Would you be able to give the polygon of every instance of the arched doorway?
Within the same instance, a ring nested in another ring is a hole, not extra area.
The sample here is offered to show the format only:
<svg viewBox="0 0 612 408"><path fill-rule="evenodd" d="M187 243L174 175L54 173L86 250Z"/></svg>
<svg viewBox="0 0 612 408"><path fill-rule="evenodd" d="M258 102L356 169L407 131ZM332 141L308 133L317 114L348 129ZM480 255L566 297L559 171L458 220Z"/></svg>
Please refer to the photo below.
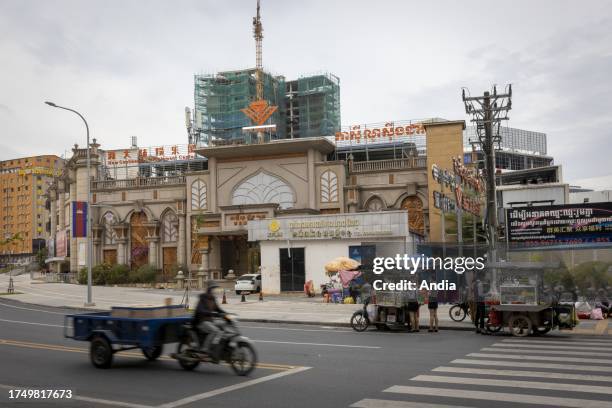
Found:
<svg viewBox="0 0 612 408"><path fill-rule="evenodd" d="M404 199L401 204L401 208L407 210L409 215L409 227L410 231L423 235L425 234L424 227L424 223L423 204L420 198L416 196L411 196Z"/></svg>
<svg viewBox="0 0 612 408"><path fill-rule="evenodd" d="M146 214L143 212L134 212L130 219L130 263L131 269L135 269L148 263L149 248L146 240L147 232L146 224L148 220Z"/></svg>

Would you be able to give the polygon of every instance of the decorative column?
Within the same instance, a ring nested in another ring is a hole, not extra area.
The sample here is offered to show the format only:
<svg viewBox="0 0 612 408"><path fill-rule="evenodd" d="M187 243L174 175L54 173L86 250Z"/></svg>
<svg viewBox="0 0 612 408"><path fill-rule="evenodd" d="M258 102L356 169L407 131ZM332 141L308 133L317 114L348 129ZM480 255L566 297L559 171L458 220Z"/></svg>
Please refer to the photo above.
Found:
<svg viewBox="0 0 612 408"><path fill-rule="evenodd" d="M159 241L159 237L157 236L150 236L146 238L146 240L149 245L149 255L148 253L149 261L149 265L156 269L158 269L157 254L158 245Z"/></svg>
<svg viewBox="0 0 612 408"><path fill-rule="evenodd" d="M57 228L57 192L55 188L49 191L50 207L50 238L55 240L55 236ZM50 254L50 256L54 256L54 254Z"/></svg>
<svg viewBox="0 0 612 408"><path fill-rule="evenodd" d="M315 178L315 169L314 165L315 157L315 153L314 149L309 149L307 153L307 160L308 182L308 207L312 209L316 209L317 207L318 198L316 195L316 185L317 181Z"/></svg>
<svg viewBox="0 0 612 408"><path fill-rule="evenodd" d="M122 265L127 265L128 261L126 258L126 248L128 240L127 235L128 227L124 224L118 223L111 226L114 230L116 235L117 251L117 264Z"/></svg>
<svg viewBox="0 0 612 408"><path fill-rule="evenodd" d="M186 237L185 218L185 214L180 214L179 212L178 217L179 221L178 230L178 235L177 258L177 264L182 267L186 264L185 260L186 252Z"/></svg>
<svg viewBox="0 0 612 408"><path fill-rule="evenodd" d="M148 259L149 265L156 269L159 269L158 260L158 248L160 239L158 233L158 222L151 222L146 224L147 230L147 235L146 240L149 245L149 261Z"/></svg>
<svg viewBox="0 0 612 408"><path fill-rule="evenodd" d="M204 288L204 282L209 279L209 248L200 248L201 260L201 266L197 274L198 282L198 288Z"/></svg>
<svg viewBox="0 0 612 408"><path fill-rule="evenodd" d="M208 157L209 183L207 190L208 194L208 211L216 212L217 210L218 199L217 198L217 163L216 157Z"/></svg>
<svg viewBox="0 0 612 408"><path fill-rule="evenodd" d="M102 251L102 241L103 229L100 225L96 225L92 227L93 239L93 245L92 264L94 266L102 263L103 259L101 249Z"/></svg>
<svg viewBox="0 0 612 408"><path fill-rule="evenodd" d="M126 255L126 249L127 239L125 238L117 238L117 264L122 265L127 265L125 253Z"/></svg>
<svg viewBox="0 0 612 408"><path fill-rule="evenodd" d="M65 196L64 181L60 181L61 186L58 188L57 193L59 197L59 212L58 210L59 218L59 227L62 232L65 228L66 227L65 216Z"/></svg>
<svg viewBox="0 0 612 408"><path fill-rule="evenodd" d="M72 230L74 227L74 221L72 214L72 203L77 201L77 192L76 177L72 178L69 183L69 206L70 204L69 213L69 217L70 221L69 223L70 229L69 233L70 263L70 272L78 272L80 268L79 269L78 260L79 260L78 251L79 248L77 238L73 238ZM72 169L71 173L77 174ZM80 255L85 257L85 254Z"/></svg>

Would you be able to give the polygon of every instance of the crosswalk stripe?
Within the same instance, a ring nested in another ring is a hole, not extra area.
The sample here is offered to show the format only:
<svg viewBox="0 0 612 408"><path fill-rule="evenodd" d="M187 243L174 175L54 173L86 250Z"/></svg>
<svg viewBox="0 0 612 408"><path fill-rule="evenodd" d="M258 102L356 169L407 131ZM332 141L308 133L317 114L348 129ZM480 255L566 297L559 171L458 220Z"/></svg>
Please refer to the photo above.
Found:
<svg viewBox="0 0 612 408"><path fill-rule="evenodd" d="M484 386L507 387L527 389L549 390L553 390L571 392L580 392L612 395L612 387L606 386L587 385L581 384L544 382L534 381L525 381L502 379L489 379L466 377L436 376L434 375L417 375L410 380L412 381L429 382L449 384L456 384Z"/></svg>
<svg viewBox="0 0 612 408"><path fill-rule="evenodd" d="M585 351L563 350L540 350L524 349L500 348L486 347L481 349L481 351L493 352L514 353L528 353L551 354L560 354L567 355L586 356L612 357L612 353L605 353ZM509 345L506 347L510 347Z"/></svg>
<svg viewBox="0 0 612 408"><path fill-rule="evenodd" d="M487 353L470 353L466 356L471 357L496 358L506 359L529 360L559 361L562 362L579 362L584 363L605 364L612 365L612 360L608 359L591 359L587 358L565 357L544 356L520 355L489 354Z"/></svg>
<svg viewBox="0 0 612 408"><path fill-rule="evenodd" d="M612 347L605 347L583 346L579 345L573 346L548 345L540 344L519 344L511 343L513 344L505 343L496 343L491 345L491 347L508 347L521 348L544 349L549 349L568 350L577 349L582 350L586 349L594 351L611 351Z"/></svg>
<svg viewBox="0 0 612 408"><path fill-rule="evenodd" d="M470 408L468 407L460 406L456 405L436 404L406 401L389 400L375 399L364 399L351 405L350 407L359 408Z"/></svg>
<svg viewBox="0 0 612 408"><path fill-rule="evenodd" d="M498 376L519 377L527 377L553 379L559 379L585 381L608 382L612 382L612 376L591 375L577 374L562 373L542 371L507 370L499 369L482 369L478 368L450 367L442 366L433 369L434 372L441 372L463 374L477 374Z"/></svg>
<svg viewBox="0 0 612 408"><path fill-rule="evenodd" d="M573 345L596 346L603 346L608 345L612 346L612 341L602 341L590 340L586 341L578 340L569 340L565 341L555 340L532 340L510 339L505 339L501 342L508 343L531 344L544 344Z"/></svg>
<svg viewBox="0 0 612 408"><path fill-rule="evenodd" d="M512 366L518 368L528 368L551 369L572 370L577 371L600 372L610 372L610 367L606 366L580 365L546 363L526 362L512 362ZM508 364L508 361L495 360L465 359L456 359L450 362L453 364L476 365L486 366L503 366Z"/></svg>
<svg viewBox="0 0 612 408"><path fill-rule="evenodd" d="M591 400L532 395L513 393L507 393L441 388L422 387L414 386L402 386L396 385L384 390L384 392L442 397L484 400L491 401L500 401L518 403L546 405L558 407L583 408L610 408L610 401Z"/></svg>

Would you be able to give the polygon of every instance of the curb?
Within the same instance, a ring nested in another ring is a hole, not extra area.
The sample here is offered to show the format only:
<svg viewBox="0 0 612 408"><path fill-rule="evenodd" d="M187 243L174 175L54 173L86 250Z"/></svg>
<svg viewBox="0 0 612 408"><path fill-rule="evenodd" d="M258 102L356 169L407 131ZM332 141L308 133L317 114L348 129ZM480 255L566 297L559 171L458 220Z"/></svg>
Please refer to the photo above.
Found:
<svg viewBox="0 0 612 408"><path fill-rule="evenodd" d="M265 323L286 324L307 325L320 326L343 327L351 327L350 323L338 322L328 322L306 321L288 320L272 319L242 318L238 317L240 322L252 322ZM439 330L460 331L472 331L476 330L472 327L462 326L438 326ZM430 327L426 325L420 325L419 329L424 329L426 330Z"/></svg>
<svg viewBox="0 0 612 408"><path fill-rule="evenodd" d="M345 327L351 327L349 322L331 322L311 321L289 320L258 318L239 318L240 322L256 323L281 324L309 325L316 326ZM89 308L70 306L51 306L38 304L34 303L24 302L20 300L12 299L7 300L25 305L52 308L59 308L84 312L104 312L108 309ZM472 331L475 329L471 326L445 326L439 325L439 330L460 331ZM428 325L420 325L419 329L428 329ZM0 299L5 299L4 297L0 297Z"/></svg>

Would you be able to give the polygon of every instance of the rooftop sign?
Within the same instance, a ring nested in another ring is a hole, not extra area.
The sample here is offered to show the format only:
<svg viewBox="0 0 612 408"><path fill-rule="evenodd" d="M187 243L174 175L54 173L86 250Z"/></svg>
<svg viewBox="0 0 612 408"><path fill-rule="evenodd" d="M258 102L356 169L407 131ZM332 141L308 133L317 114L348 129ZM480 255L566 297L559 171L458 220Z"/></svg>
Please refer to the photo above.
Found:
<svg viewBox="0 0 612 408"><path fill-rule="evenodd" d="M396 122L390 122L374 124L362 124L350 126L335 134L335 139L336 143L349 142L355 144L390 142L405 139L419 135L425 136L426 132L422 122L404 121L398 121Z"/></svg>

